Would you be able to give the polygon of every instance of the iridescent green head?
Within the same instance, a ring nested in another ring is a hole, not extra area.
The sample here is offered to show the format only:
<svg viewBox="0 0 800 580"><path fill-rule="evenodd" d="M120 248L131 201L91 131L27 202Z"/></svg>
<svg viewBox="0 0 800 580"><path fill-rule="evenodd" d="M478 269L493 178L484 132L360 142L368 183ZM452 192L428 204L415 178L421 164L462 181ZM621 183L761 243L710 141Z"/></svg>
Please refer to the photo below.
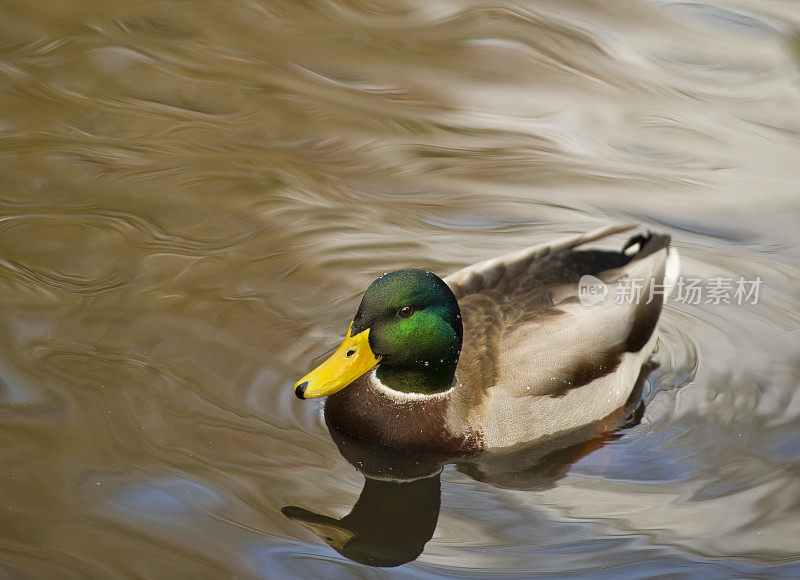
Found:
<svg viewBox="0 0 800 580"><path fill-rule="evenodd" d="M463 331L459 306L450 288L436 274L420 269L404 269L385 274L373 282L366 291L344 342L330 358L295 384L295 391L299 398L326 396L343 388L379 363L376 376L387 386L402 392L432 394L449 389L452 385L461 347Z"/></svg>
<svg viewBox="0 0 800 580"><path fill-rule="evenodd" d="M353 322L352 333L357 333L370 328L369 340L372 351L381 358L377 377L389 387L406 392L431 393L447 389L451 386L462 343L462 322L457 300L446 283L433 273L419 269L405 269L388 273L374 281L366 291Z"/></svg>

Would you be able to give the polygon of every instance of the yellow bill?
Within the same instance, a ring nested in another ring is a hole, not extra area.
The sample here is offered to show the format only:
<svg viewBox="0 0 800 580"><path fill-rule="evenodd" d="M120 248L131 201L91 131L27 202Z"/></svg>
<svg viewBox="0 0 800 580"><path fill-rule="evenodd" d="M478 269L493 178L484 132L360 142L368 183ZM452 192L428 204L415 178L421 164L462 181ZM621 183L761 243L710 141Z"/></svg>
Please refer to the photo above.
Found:
<svg viewBox="0 0 800 580"><path fill-rule="evenodd" d="M351 323L345 340L331 356L319 366L299 380L294 386L297 397L302 399L322 397L330 395L344 388L378 364L381 360L371 350L368 339L370 328L352 336L352 323Z"/></svg>

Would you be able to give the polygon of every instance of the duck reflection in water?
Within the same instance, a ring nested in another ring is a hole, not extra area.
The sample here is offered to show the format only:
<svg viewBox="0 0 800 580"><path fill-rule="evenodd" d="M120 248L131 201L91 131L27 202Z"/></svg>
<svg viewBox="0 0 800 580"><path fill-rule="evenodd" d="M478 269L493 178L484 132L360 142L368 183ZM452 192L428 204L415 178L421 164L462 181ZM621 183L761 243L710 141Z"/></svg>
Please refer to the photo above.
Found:
<svg viewBox="0 0 800 580"><path fill-rule="evenodd" d="M441 504L441 471L445 465L453 463L459 471L477 480L502 488L533 491L547 489L564 476L574 463L620 435L616 430L637 425L645 408L641 399L646 378L657 365L648 362L642 369L630 398L624 407L603 420L546 443L500 455L486 454L476 457L450 457L402 452L348 437L329 424L328 428L342 455L365 476L364 487L349 514L338 519L295 506L286 506L281 510L287 517L311 531L342 555L358 563L381 567L397 566L416 559L435 532Z"/></svg>
<svg viewBox="0 0 800 580"><path fill-rule="evenodd" d="M397 480L385 480L367 477L362 492L349 514L340 519L334 518L294 506L287 506L282 510L285 515L313 532L345 557L362 564L386 567L396 566L415 559L421 554L427 541L431 538L436 528L440 507L440 473L431 476L407 481Z"/></svg>

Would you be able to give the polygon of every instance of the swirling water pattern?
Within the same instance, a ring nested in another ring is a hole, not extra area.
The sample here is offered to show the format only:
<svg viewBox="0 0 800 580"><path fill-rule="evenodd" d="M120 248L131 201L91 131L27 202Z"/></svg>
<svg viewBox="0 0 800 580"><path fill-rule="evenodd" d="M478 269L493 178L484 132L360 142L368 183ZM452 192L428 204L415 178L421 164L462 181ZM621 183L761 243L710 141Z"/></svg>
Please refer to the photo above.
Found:
<svg viewBox="0 0 800 580"><path fill-rule="evenodd" d="M683 276L764 279L758 305L670 303L664 312L657 368L647 376L644 417L577 461L551 485L529 490L494 484L449 465L442 474L441 511L435 533L418 559L393 571L399 577L589 576L790 577L800 576L800 347L797 279L800 275L800 11L792 3L725 0L702 2L363 1L195 3L148 0L128 4L60 0L43 3L4 2L0 14L0 572L19 577L378 577L382 572L342 557L279 511L289 503L341 517L359 496L364 479L338 452L321 420L319 404L294 400L289 385L340 338L366 284L383 271L415 264L445 274L471 262L607 223L633 220L671 234L683 257Z"/></svg>

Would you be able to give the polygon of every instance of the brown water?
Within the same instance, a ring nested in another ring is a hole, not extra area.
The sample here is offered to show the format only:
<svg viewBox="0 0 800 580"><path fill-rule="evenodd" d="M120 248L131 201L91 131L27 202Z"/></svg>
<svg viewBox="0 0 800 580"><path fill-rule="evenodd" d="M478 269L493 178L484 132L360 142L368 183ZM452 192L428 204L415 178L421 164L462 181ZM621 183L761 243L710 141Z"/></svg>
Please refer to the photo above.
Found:
<svg viewBox="0 0 800 580"><path fill-rule="evenodd" d="M431 1L69 2L51 0L0 4L0 577L378 577L387 573L344 557L281 512L346 516L365 491L349 521L358 528L360 557L401 563L396 577L648 577L800 577L800 293L800 7L793 1ZM406 485L368 480L340 455L320 416L320 402L295 400L289 385L338 342L366 284L383 271L414 265L445 274L475 261L560 236L627 220L670 233L683 257L683 276L763 278L758 305L670 303L663 314L661 349L643 387L646 408L640 422L607 437L495 478L475 467L447 465L440 476Z"/></svg>

